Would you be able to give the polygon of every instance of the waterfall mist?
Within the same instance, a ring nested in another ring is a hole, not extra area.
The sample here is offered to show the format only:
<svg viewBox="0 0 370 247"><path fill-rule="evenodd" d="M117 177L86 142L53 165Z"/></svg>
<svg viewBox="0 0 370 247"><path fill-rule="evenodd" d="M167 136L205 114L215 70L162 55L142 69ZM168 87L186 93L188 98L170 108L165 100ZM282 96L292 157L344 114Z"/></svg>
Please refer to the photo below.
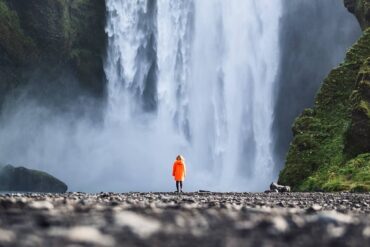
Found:
<svg viewBox="0 0 370 247"><path fill-rule="evenodd" d="M280 1L207 1L139 1L135 2L108 0L108 22L107 31L109 39L106 72L109 84L109 107L105 124L117 127L115 134L120 139L120 145L124 150L118 167L144 166L144 170L151 169L149 176L161 180L168 176L172 160L178 152L186 156L189 173L188 186L193 189L205 187L210 189L225 190L263 190L272 179L273 158L271 152L272 97L274 80L277 69L278 53L278 22L280 14ZM161 182L156 181L151 187L157 187Z"/></svg>
<svg viewBox="0 0 370 247"><path fill-rule="evenodd" d="M67 183L71 191L154 191L174 189L171 175L172 163L177 154L185 156L188 172L185 184L185 191L202 189L224 191L262 191L277 175L273 144L273 131L274 111L284 111L275 107L277 83L283 82L276 80L280 66L279 21L288 0L247 0L243 1L205 0L194 1L170 0L106 0L107 14L106 32L108 37L107 54L104 67L107 79L107 101L100 121L90 118L95 106L83 97L78 103L88 109L88 116L72 111L61 114L26 97L9 97L0 121L0 157L4 162L43 170L51 173ZM322 2L317 0L313 3L318 5Z"/></svg>

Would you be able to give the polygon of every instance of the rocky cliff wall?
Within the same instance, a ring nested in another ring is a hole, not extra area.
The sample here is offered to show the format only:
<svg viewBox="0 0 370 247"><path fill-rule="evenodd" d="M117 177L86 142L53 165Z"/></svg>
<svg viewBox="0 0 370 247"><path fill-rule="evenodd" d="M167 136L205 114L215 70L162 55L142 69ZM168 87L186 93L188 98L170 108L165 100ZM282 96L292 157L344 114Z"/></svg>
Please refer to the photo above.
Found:
<svg viewBox="0 0 370 247"><path fill-rule="evenodd" d="M293 121L304 109L313 105L315 96L323 80L333 67L337 66L344 59L346 50L361 36L361 29L355 17L344 8L342 1L334 0L317 1L307 0L296 0L292 1L286 0L283 3L282 16L279 23L280 53L279 69L275 85L276 86L273 129L274 137L275 165L277 172L284 166L285 158L290 143L292 139L291 126Z"/></svg>
<svg viewBox="0 0 370 247"><path fill-rule="evenodd" d="M336 191L342 190L365 191L370 191L370 96L370 34L368 8L370 1L359 0L345 1L345 5L351 12L355 13L364 31L362 36L358 41L347 53L344 62L332 71L324 81L316 97L314 108L305 110L296 120L293 127L294 137L288 153L285 167L282 171L279 178L279 183L291 185L296 190L313 190Z"/></svg>
<svg viewBox="0 0 370 247"><path fill-rule="evenodd" d="M370 1L368 0L344 0L344 4L347 9L356 16L363 30L364 30L370 26Z"/></svg>
<svg viewBox="0 0 370 247"><path fill-rule="evenodd" d="M84 95L91 95L95 97L104 97L105 91L105 77L103 67L103 56L105 52L106 39L104 30L105 26L105 0L99 0L92 1L86 0L0 0L0 95L1 103L7 98L16 97L12 92L20 92L44 101L60 106L66 105L69 100L75 100Z"/></svg>

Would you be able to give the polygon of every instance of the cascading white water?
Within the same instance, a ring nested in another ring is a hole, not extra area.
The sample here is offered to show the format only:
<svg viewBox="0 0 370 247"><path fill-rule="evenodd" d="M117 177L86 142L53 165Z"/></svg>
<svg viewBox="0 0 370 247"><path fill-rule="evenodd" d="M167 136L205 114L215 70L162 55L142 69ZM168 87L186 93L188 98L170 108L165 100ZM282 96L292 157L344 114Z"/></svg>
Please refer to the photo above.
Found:
<svg viewBox="0 0 370 247"><path fill-rule="evenodd" d="M58 79L45 91L40 88L37 77L26 78L35 81L35 87L29 92L19 91L19 98L9 94L4 101L0 116L0 162L24 166L49 172L67 183L70 191L96 192L101 191L167 191L175 188L171 174L172 162L179 152L187 158L188 176L185 183L185 191L204 189L226 191L263 191L271 180L276 179L279 165L273 164L270 147L272 138L271 127L273 111L273 88L295 93L301 87L296 79L317 70L323 75L337 62L341 61L345 50L361 32L352 35L357 23L352 15L345 10L342 3L332 0L325 4L319 0L282 1L276 0L105 0L108 11L106 31L109 38L105 70L108 81L108 108L95 110L94 99L84 97L84 91L77 92L81 106L69 105L65 112L64 107L71 102L67 99L60 107L63 113L34 99L31 92L39 91L56 104L62 103L52 99L59 89L75 83ZM331 44L335 41L335 46L325 45L324 60L312 67L308 64L318 62L317 52L307 60L296 54L286 56L292 44L305 38L318 40L315 44L301 43L304 54L320 43ZM298 105L294 109L300 109L308 102L290 98L278 107L279 120L292 113L283 114L286 104L293 102ZM307 67L301 71L294 71L291 78L288 70L291 63L297 61ZM278 42L278 27L281 11L284 18L280 28L281 35L289 34L279 49ZM283 76L274 84L280 48L283 52L280 67ZM297 26L310 23L313 34L299 33ZM316 18L304 18L298 23L290 23L301 19L300 14L306 11L307 6ZM285 139L289 138L286 127L279 124L277 130ZM307 86L318 85L320 76L314 75ZM344 26L340 29L331 28L339 22ZM101 117L101 110L105 111L103 121L95 121ZM312 99L305 92L302 97ZM328 15L333 10L334 15Z"/></svg>
<svg viewBox="0 0 370 247"><path fill-rule="evenodd" d="M273 115L273 87L278 64L278 25L281 5L280 0L248 0L242 1L204 0L200 1L170 0L107 0L108 17L106 30L109 38L107 59L105 69L108 80L109 92L109 109L107 113L105 124L115 135L119 144L116 148L121 148L122 155L116 157L115 167L129 173L139 173L144 182L143 189L163 189L168 183L163 181L170 175L171 163L177 153L182 153L186 157L189 173L187 184L187 189L242 190L263 190L273 177L272 171L273 165L271 147L271 127Z"/></svg>

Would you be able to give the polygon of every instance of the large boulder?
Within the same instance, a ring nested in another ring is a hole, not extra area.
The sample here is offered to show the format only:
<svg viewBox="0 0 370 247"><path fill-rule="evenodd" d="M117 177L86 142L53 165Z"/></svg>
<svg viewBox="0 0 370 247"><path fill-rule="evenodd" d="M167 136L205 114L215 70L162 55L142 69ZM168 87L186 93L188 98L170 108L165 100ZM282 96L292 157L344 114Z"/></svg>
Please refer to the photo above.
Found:
<svg viewBox="0 0 370 247"><path fill-rule="evenodd" d="M270 192L281 192L279 193L287 192L291 192L291 188L288 186L280 185L274 182L272 184L271 182L270 188Z"/></svg>
<svg viewBox="0 0 370 247"><path fill-rule="evenodd" d="M62 193L66 192L68 188L66 184L49 174L41 171L28 169L23 167L15 167L11 165L7 165L5 166L0 166L0 191L11 191L34 192L43 192L58 193Z"/></svg>

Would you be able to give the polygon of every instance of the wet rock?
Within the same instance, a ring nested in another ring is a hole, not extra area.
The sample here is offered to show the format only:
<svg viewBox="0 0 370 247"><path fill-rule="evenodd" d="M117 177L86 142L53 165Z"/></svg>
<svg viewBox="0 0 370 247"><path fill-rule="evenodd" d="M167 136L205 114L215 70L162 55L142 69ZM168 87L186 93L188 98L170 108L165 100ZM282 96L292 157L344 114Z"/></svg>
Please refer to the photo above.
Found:
<svg viewBox="0 0 370 247"><path fill-rule="evenodd" d="M315 204L313 205L307 209L308 214L309 213L312 213L318 211L320 211L322 208L322 206L318 204Z"/></svg>
<svg viewBox="0 0 370 247"><path fill-rule="evenodd" d="M278 183L272 182L274 183L271 183L270 187L270 191L279 192L290 192L291 190L292 189L288 186L285 186L277 184Z"/></svg>

